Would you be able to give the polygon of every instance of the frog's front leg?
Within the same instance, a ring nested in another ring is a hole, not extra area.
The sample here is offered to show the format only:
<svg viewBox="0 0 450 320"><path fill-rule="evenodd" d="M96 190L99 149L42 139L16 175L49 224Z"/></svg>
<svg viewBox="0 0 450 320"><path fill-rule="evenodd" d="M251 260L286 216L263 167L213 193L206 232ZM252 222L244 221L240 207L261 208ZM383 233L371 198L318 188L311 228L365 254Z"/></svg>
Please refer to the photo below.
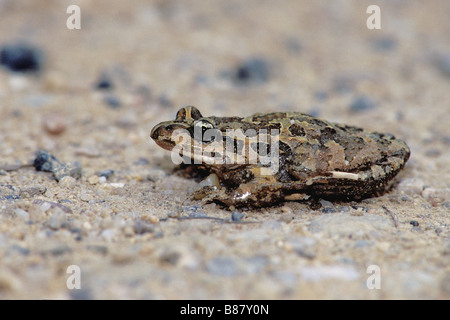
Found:
<svg viewBox="0 0 450 320"><path fill-rule="evenodd" d="M239 185L236 189L228 189L224 187L203 187L194 193L193 198L197 200L201 199L203 203L211 203L213 202L222 204L228 207L260 207L271 206L285 198L281 187L278 183L274 184L262 183L257 179L250 182Z"/></svg>

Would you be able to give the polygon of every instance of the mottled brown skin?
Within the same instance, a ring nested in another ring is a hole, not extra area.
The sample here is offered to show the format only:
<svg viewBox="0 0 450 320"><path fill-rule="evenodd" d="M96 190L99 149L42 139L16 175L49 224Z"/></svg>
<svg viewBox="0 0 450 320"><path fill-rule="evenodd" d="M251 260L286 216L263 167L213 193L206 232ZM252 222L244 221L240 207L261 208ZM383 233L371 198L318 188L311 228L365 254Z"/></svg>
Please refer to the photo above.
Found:
<svg viewBox="0 0 450 320"><path fill-rule="evenodd" d="M202 125L220 130L226 136L226 129L241 129L245 132L249 129L278 129L280 133L279 138L279 170L275 175L259 175L260 164L234 165L197 165L217 175L221 187L204 187L197 192L196 198L203 198L203 202L216 202L235 207L255 207L270 206L284 200L303 199L310 197L346 200L356 200L381 194L387 189L393 179L404 166L410 155L410 150L406 144L392 135L366 131L356 127L330 123L302 113L290 112L282 112L263 114L256 114L245 118L233 117L203 117L195 107L186 107L179 110L174 121L162 122L153 128L151 136L159 146L171 151L176 143L171 140L173 131L181 128L192 131L194 125ZM250 143L244 139L237 141L235 152L240 153L239 146Z"/></svg>

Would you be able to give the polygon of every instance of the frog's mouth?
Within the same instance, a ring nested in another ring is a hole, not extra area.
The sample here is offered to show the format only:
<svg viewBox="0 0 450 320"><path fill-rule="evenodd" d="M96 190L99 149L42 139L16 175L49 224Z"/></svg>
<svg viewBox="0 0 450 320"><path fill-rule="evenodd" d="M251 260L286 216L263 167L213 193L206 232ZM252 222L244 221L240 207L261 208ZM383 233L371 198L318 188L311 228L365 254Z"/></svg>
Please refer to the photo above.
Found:
<svg viewBox="0 0 450 320"><path fill-rule="evenodd" d="M157 125L151 130L150 136L156 143L156 144L164 149L171 151L175 147L176 143L173 139L173 133L177 130L182 129L186 129L190 126L185 126L180 124L176 124L172 122L166 122Z"/></svg>

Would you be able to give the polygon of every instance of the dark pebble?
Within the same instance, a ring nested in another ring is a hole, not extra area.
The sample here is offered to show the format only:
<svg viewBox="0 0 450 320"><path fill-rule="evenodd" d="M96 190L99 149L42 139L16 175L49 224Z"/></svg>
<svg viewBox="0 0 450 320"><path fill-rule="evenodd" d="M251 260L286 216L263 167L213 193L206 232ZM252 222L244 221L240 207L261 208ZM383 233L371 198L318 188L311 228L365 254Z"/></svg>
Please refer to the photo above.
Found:
<svg viewBox="0 0 450 320"><path fill-rule="evenodd" d="M446 77L450 79L450 54L446 54L448 55L443 55L436 58L435 61L436 68Z"/></svg>
<svg viewBox="0 0 450 320"><path fill-rule="evenodd" d="M231 218L233 222L238 222L242 220L245 215L246 214L241 213L237 211L233 211L231 215Z"/></svg>
<svg viewBox="0 0 450 320"><path fill-rule="evenodd" d="M16 72L30 72L39 71L41 64L41 54L39 50L32 46L24 44L12 44L3 46L0 52L0 64L11 71Z"/></svg>
<svg viewBox="0 0 450 320"><path fill-rule="evenodd" d="M238 85L261 84L265 82L269 79L269 66L265 59L258 58L251 58L244 61L239 65L237 67L234 73L233 78L234 83Z"/></svg>
<svg viewBox="0 0 450 320"><path fill-rule="evenodd" d="M164 107L171 107L172 105L172 103L170 99L167 95L163 93L159 96L158 101L159 105L160 105Z"/></svg>
<svg viewBox="0 0 450 320"><path fill-rule="evenodd" d="M110 169L105 169L107 170L104 170L98 173L99 176L102 177L106 177L104 178L108 179L114 174L114 170Z"/></svg>
<svg viewBox="0 0 450 320"><path fill-rule="evenodd" d="M114 85L110 77L106 74L102 74L97 82L95 86L98 89L105 90L109 90L114 88Z"/></svg>
<svg viewBox="0 0 450 320"><path fill-rule="evenodd" d="M104 98L104 102L111 108L113 109L117 109L121 107L121 103L120 99L116 96L111 94L106 94Z"/></svg>
<svg viewBox="0 0 450 320"><path fill-rule="evenodd" d="M351 112L361 112L370 110L375 108L376 104L373 99L367 96L363 95L358 97L350 104L349 108Z"/></svg>
<svg viewBox="0 0 450 320"><path fill-rule="evenodd" d="M397 41L393 38L389 37L379 37L381 38L376 38L371 40L371 44L374 49L380 51L390 51L395 49L397 45Z"/></svg>
<svg viewBox="0 0 450 320"><path fill-rule="evenodd" d="M48 152L46 151L40 150L36 153L36 157L34 160L33 165L37 171L53 172L55 169L61 166L61 164L57 158Z"/></svg>
<svg viewBox="0 0 450 320"><path fill-rule="evenodd" d="M412 226L417 227L419 226L419 222L414 220L412 220L409 222Z"/></svg>

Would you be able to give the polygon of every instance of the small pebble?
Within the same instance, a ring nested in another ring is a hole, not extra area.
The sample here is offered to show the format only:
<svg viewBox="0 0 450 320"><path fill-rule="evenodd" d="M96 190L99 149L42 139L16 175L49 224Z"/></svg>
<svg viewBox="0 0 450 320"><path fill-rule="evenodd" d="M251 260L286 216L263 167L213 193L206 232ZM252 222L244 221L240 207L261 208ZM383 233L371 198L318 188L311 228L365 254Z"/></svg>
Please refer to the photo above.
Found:
<svg viewBox="0 0 450 320"><path fill-rule="evenodd" d="M159 218L156 216L148 214L143 214L141 217L142 220L149 223L154 224L160 223L159 222Z"/></svg>
<svg viewBox="0 0 450 320"><path fill-rule="evenodd" d="M115 95L111 94L106 94L104 98L104 102L112 109L117 109L121 107L121 102L119 98Z"/></svg>
<svg viewBox="0 0 450 320"><path fill-rule="evenodd" d="M379 51L390 51L395 49L397 45L397 41L393 38L385 36L383 37L376 38L371 40L371 44L373 48Z"/></svg>
<svg viewBox="0 0 450 320"><path fill-rule="evenodd" d="M194 211L189 213L189 217L194 218L201 218L208 217L208 216L205 212L201 211Z"/></svg>
<svg viewBox="0 0 450 320"><path fill-rule="evenodd" d="M126 237L130 237L134 236L135 233L133 227L129 226L125 226L122 230L123 232Z"/></svg>
<svg viewBox="0 0 450 320"><path fill-rule="evenodd" d="M9 250L17 252L23 255L29 255L30 253L30 249L17 245L13 245L9 247Z"/></svg>
<svg viewBox="0 0 450 320"><path fill-rule="evenodd" d="M47 190L47 188L43 185L38 185L34 186L26 187L20 190L20 196L24 198L30 198L39 195L44 194Z"/></svg>
<svg viewBox="0 0 450 320"><path fill-rule="evenodd" d="M93 199L92 198L92 197L86 190L82 190L79 195L79 198L81 201L88 202Z"/></svg>
<svg viewBox="0 0 450 320"><path fill-rule="evenodd" d="M93 176L88 177L88 182L92 185L98 184L99 182L99 177L97 175L93 175Z"/></svg>
<svg viewBox="0 0 450 320"><path fill-rule="evenodd" d="M106 177L104 178L108 179L114 174L114 170L110 169L107 169L97 173L99 177Z"/></svg>
<svg viewBox="0 0 450 320"><path fill-rule="evenodd" d="M435 65L438 70L446 77L450 79L450 54L447 53L447 54L439 56L440 57L435 58Z"/></svg>
<svg viewBox="0 0 450 320"><path fill-rule="evenodd" d="M67 123L66 118L59 114L54 113L52 114L46 115L43 119L43 126L46 131L47 132L51 134L56 135L60 134L66 130L67 126Z"/></svg>
<svg viewBox="0 0 450 320"><path fill-rule="evenodd" d="M144 221L140 219L137 219L134 224L133 229L136 234L153 233L155 230L155 226Z"/></svg>
<svg viewBox="0 0 450 320"><path fill-rule="evenodd" d="M336 212L336 210L333 204L329 201L322 199L320 200L321 208L321 212L326 213L332 213Z"/></svg>
<svg viewBox="0 0 450 320"><path fill-rule="evenodd" d="M79 179L82 175L82 168L81 163L77 162L79 161L75 161L73 162L69 162L57 168L53 171L53 173L57 181L60 181L63 177L68 176L70 176L76 179Z"/></svg>
<svg viewBox="0 0 450 320"><path fill-rule="evenodd" d="M66 188L73 188L76 184L76 179L70 176L65 176L61 178L58 183L61 187Z"/></svg>
<svg viewBox="0 0 450 320"><path fill-rule="evenodd" d="M355 241L354 246L354 248L359 248L368 247L374 244L372 244L372 243L367 240L363 239L364 240L359 240Z"/></svg>
<svg viewBox="0 0 450 320"><path fill-rule="evenodd" d="M8 185L0 185L0 194L4 195L13 194L17 192L17 188L12 185L6 184Z"/></svg>
<svg viewBox="0 0 450 320"><path fill-rule="evenodd" d="M375 108L377 106L376 105L375 101L371 98L367 96L363 95L358 97L350 104L349 109L350 111L355 113L360 112L367 111Z"/></svg>
<svg viewBox="0 0 450 320"><path fill-rule="evenodd" d="M239 65L237 67L235 72L233 76L233 80L235 84L240 85L261 84L269 80L269 66L266 60L259 58L251 58L244 61Z"/></svg>
<svg viewBox="0 0 450 320"><path fill-rule="evenodd" d="M106 246L100 245L88 245L87 248L87 250L104 255L106 255L108 252L108 248Z"/></svg>
<svg viewBox="0 0 450 320"><path fill-rule="evenodd" d="M114 89L114 85L112 80L110 76L109 75L104 73L104 74L101 75L95 86L97 89L106 90Z"/></svg>
<svg viewBox="0 0 450 320"><path fill-rule="evenodd" d="M43 150L39 150L36 154L36 158L34 160L33 165L37 171L53 172L56 168L60 168L61 164L57 158L48 152Z"/></svg>
<svg viewBox="0 0 450 320"><path fill-rule="evenodd" d="M100 236L106 240L106 241L111 242L115 239L117 233L115 229L106 229L101 232Z"/></svg>
<svg viewBox="0 0 450 320"><path fill-rule="evenodd" d="M151 162L146 158L142 158L142 157L140 158L136 161L133 163L136 165L147 165Z"/></svg>
<svg viewBox="0 0 450 320"><path fill-rule="evenodd" d="M418 227L419 226L419 222L414 220L411 220L409 223L414 227Z"/></svg>
<svg viewBox="0 0 450 320"><path fill-rule="evenodd" d="M49 254L55 257L62 256L62 255L71 253L73 250L69 247L65 245L59 245L59 246L49 249L41 251L41 253L44 257L48 255Z"/></svg>
<svg viewBox="0 0 450 320"><path fill-rule="evenodd" d="M159 96L158 101L159 104L164 107L170 107L172 106L172 102L168 96L166 96L168 95L164 93Z"/></svg>
<svg viewBox="0 0 450 320"><path fill-rule="evenodd" d="M64 212L68 214L72 214L72 210L68 207L62 204L56 202L52 202L39 199L37 199L33 201L33 205L39 208L41 212L42 213L43 213L50 209L54 209L56 208L60 209Z"/></svg>
<svg viewBox="0 0 450 320"><path fill-rule="evenodd" d="M291 214L293 213L292 209L288 206L285 205L281 207L281 211L286 214Z"/></svg>
<svg viewBox="0 0 450 320"><path fill-rule="evenodd" d="M180 252L176 251L176 250L167 249L163 251L159 258L160 262L165 263L171 264L172 265L176 265L179 260L181 256Z"/></svg>
<svg viewBox="0 0 450 320"><path fill-rule="evenodd" d="M17 209L14 209L14 212L17 216L18 217L24 220L25 221L29 220L29 216L28 212L27 212L24 210L19 208L15 208Z"/></svg>
<svg viewBox="0 0 450 320"><path fill-rule="evenodd" d="M39 71L41 64L41 53L34 47L30 45L24 44L12 44L10 45L5 45L0 51L0 64L11 71L16 72L30 72Z"/></svg>
<svg viewBox="0 0 450 320"><path fill-rule="evenodd" d="M156 182L164 179L167 175L164 171L157 169L153 169L155 170L150 170L146 175L146 179L153 182Z"/></svg>
<svg viewBox="0 0 450 320"><path fill-rule="evenodd" d="M54 230L58 230L59 229L65 224L67 220L65 215L63 211L59 209L55 211L51 217L47 220L46 225L50 228Z"/></svg>
<svg viewBox="0 0 450 320"><path fill-rule="evenodd" d="M244 213L241 213L237 211L233 211L231 215L231 218L233 222L238 222L242 220L245 215Z"/></svg>

